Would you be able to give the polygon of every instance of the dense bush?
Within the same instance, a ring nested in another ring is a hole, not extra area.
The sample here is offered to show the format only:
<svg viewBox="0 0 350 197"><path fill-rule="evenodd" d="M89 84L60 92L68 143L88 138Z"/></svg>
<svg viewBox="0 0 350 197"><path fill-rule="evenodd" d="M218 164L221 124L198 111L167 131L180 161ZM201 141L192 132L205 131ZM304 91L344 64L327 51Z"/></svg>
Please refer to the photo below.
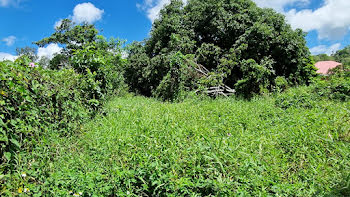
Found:
<svg viewBox="0 0 350 197"><path fill-rule="evenodd" d="M70 134L78 127L80 123L96 114L97 110L109 94L110 95L122 92L125 88L121 67L122 61L120 54L113 56L107 56L88 47L81 50L76 50L72 58L76 63L73 69L49 70L36 65L30 62L29 58L24 56L18 59L14 62L0 62L0 109L1 113L0 118L0 159L1 163L0 170L0 174L5 174L11 169L12 165L16 160L16 153L22 149L31 149L36 143L40 142L41 138L47 132L59 132L61 136L66 136Z"/></svg>
<svg viewBox="0 0 350 197"><path fill-rule="evenodd" d="M285 92L276 96L275 104L279 107L285 109L292 107L299 108L313 108L321 98L318 95L313 92L313 88L315 87L299 87L297 88L293 88L289 89Z"/></svg>
<svg viewBox="0 0 350 197"><path fill-rule="evenodd" d="M320 96L326 97L330 99L334 99L344 101L349 101L350 99L350 71L346 65L343 69L334 70L334 73L328 77L325 78L321 80L321 79L317 80L314 85L314 92L316 93Z"/></svg>
<svg viewBox="0 0 350 197"><path fill-rule="evenodd" d="M217 80L215 85L219 85L224 83L232 88L236 88L238 93L246 96L271 90L275 87L275 78L284 77L290 85L309 83L311 78L315 75L315 68L304 38L304 33L300 30L293 30L286 22L283 16L270 9L264 9L257 7L251 0L236 0L232 1L216 0L189 0L186 5L177 0L173 0L160 13L160 18L155 21L153 25L150 38L141 43L135 43L130 47L129 62L126 71L126 78L133 90L147 96L157 96L168 99L173 99L174 95L161 95L157 90L159 86L166 89L163 79L169 75L169 71L174 69L171 62L172 57L178 52L187 55L191 54L191 60L206 67L210 71L209 76L201 76L205 78L213 78ZM188 87L188 89L194 89L198 84L193 82L194 86ZM179 83L183 83L180 78L174 79ZM180 67L176 72L183 72Z"/></svg>
<svg viewBox="0 0 350 197"><path fill-rule="evenodd" d="M34 145L42 134L49 130L55 130L62 133L62 135L66 135L69 130L74 128L73 122L76 120L82 120L88 117L89 111L89 98L85 97L87 93L80 90L87 89L82 81L85 77L76 73L72 70L67 70L55 71L45 70L40 67L34 66L29 66L29 61L24 56L14 63L10 62L0 62L0 75L1 80L0 89L0 126L1 134L0 141L1 145L0 150L1 165L0 174L15 160L15 154L21 147L30 148Z"/></svg>
<svg viewBox="0 0 350 197"><path fill-rule="evenodd" d="M96 40L87 44L83 45L80 49L74 49L70 59L70 64L75 71L84 75L91 74L95 75L93 79L99 83L98 87L93 88L95 91L94 95L92 95L95 99L99 99L108 94L114 94L126 90L126 85L124 81L123 69L126 62L126 60L122 58L121 52L121 44L123 43L118 40L112 39L108 41L102 36L97 36Z"/></svg>
<svg viewBox="0 0 350 197"><path fill-rule="evenodd" d="M316 104L322 100L346 101L350 101L350 71L347 66L344 66L343 69L339 69L333 70L333 74L327 77L323 77L315 78L313 82L310 86L306 86L295 88L288 89L285 93L277 95L275 102L276 106L286 109L292 107L313 108Z"/></svg>
<svg viewBox="0 0 350 197"><path fill-rule="evenodd" d="M84 120L95 115L99 108L109 95L115 95L126 90L123 75L123 69L125 62L121 55L121 41L114 39L108 40L99 35L94 25L84 24L78 25L65 18L52 36L35 43L41 47L52 43L58 43L64 46L61 54L57 54L47 67L52 69L46 69L33 63L35 50L31 48L18 49L18 54L23 55L14 62L0 62L0 132L0 176L10 170L16 160L16 153L21 149L31 149L47 131L58 132L64 136L71 133Z"/></svg>
<svg viewBox="0 0 350 197"><path fill-rule="evenodd" d="M331 56L337 61L343 64L350 65L350 45L347 46L343 49L338 51L334 54Z"/></svg>

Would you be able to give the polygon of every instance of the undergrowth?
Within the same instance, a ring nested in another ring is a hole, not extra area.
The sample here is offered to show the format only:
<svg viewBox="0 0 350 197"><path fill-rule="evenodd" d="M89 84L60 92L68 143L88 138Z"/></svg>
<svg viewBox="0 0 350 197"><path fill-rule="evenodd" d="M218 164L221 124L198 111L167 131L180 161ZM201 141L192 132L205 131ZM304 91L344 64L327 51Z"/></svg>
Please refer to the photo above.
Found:
<svg viewBox="0 0 350 197"><path fill-rule="evenodd" d="M24 152L19 155L17 172L10 177L1 193L6 196L15 195L27 188L26 196L65 196L69 195L84 196L349 196L350 158L350 119L349 115L350 103L322 99L305 107L296 104L286 107L278 105L278 100L273 97L256 98L251 101L231 99L188 99L180 103L162 103L152 98L131 97L115 98L105 106L105 115L97 117L81 128L82 132L66 138L62 138L54 133L48 134L42 143L29 152Z"/></svg>

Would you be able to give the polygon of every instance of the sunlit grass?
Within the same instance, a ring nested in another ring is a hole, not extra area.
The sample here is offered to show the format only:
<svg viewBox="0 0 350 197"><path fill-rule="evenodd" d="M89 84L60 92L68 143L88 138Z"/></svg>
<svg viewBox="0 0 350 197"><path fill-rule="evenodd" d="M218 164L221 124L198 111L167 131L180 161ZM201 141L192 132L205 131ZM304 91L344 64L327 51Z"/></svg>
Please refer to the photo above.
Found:
<svg viewBox="0 0 350 197"><path fill-rule="evenodd" d="M85 196L215 196L306 196L349 195L350 155L350 147L348 138L344 137L349 131L349 103L322 101L313 108L292 107L285 110L277 107L273 98L260 98L249 101L243 101L232 99L203 100L195 99L186 100L181 103L163 103L156 100L139 97L116 98L106 105L106 116L99 116L82 128L83 132L69 138L62 138L54 135L32 153L23 157L20 170L28 174L23 183L34 194L64 196L70 193ZM35 158L32 165L26 165Z"/></svg>

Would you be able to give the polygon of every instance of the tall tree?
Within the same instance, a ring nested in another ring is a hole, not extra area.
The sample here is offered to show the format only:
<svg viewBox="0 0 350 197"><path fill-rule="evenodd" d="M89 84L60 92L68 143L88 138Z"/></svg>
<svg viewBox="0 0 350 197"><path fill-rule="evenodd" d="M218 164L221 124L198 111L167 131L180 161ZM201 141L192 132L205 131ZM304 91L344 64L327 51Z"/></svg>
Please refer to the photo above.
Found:
<svg viewBox="0 0 350 197"><path fill-rule="evenodd" d="M58 68L63 65L66 66L70 64L68 60L73 54L75 50L82 49L86 45L91 43L97 40L98 31L94 25L89 24L85 23L81 24L76 24L69 19L65 19L61 21L60 25L55 28L55 32L50 36L34 43L40 47L44 47L52 43L60 44L64 47L62 53L53 58L53 61L50 62L50 68Z"/></svg>
<svg viewBox="0 0 350 197"><path fill-rule="evenodd" d="M86 44L90 43L96 40L98 34L98 30L96 29L94 25L89 24L85 23L77 25L69 19L65 19L61 21L60 25L55 28L55 32L50 36L34 43L40 47L43 47L49 44L53 43L60 44L65 46L65 50L70 54L71 50L77 49L81 49L82 46Z"/></svg>
<svg viewBox="0 0 350 197"><path fill-rule="evenodd" d="M130 62L127 73L130 78L130 83L133 89L138 90L144 94L151 95L157 88L168 75L172 67L170 61L174 55L180 52L193 60L209 69L210 73L216 76L211 78L220 79L219 82L224 83L239 90L245 90L239 93L246 95L260 92L266 89L272 89L275 79L280 76L295 84L309 83L310 78L316 74L309 50L306 46L305 35L300 29L294 30L286 22L284 16L271 9L264 9L257 7L255 3L250 0L189 0L185 6L180 0L172 0L170 4L161 10L159 19L155 20L150 36L143 44L135 44L129 58ZM140 47L145 49L134 49ZM147 82L147 89L144 82Z"/></svg>
<svg viewBox="0 0 350 197"><path fill-rule="evenodd" d="M343 64L350 65L350 45L348 46L343 49L336 52L333 56L335 59L337 61Z"/></svg>
<svg viewBox="0 0 350 197"><path fill-rule="evenodd" d="M36 54L36 50L35 48L26 46L27 47L20 48L16 48L16 52L17 56L23 56L23 55L27 56L30 60L34 62L38 60L38 56Z"/></svg>

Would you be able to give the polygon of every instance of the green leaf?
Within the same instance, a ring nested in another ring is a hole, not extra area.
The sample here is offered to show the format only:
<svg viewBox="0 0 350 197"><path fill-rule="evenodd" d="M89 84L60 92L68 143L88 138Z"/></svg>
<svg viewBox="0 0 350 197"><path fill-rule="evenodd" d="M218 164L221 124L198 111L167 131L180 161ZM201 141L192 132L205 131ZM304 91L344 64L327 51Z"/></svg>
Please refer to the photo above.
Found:
<svg viewBox="0 0 350 197"><path fill-rule="evenodd" d="M10 139L10 142L15 145L16 145L17 148L20 148L21 146L19 142L15 139Z"/></svg>
<svg viewBox="0 0 350 197"><path fill-rule="evenodd" d="M11 155L13 155L9 152L5 152L4 155L6 159L6 160L10 161L11 159Z"/></svg>
<svg viewBox="0 0 350 197"><path fill-rule="evenodd" d="M5 132L6 131L1 131L1 130L0 128L1 133L0 134L0 142L3 142L8 143L8 138Z"/></svg>

